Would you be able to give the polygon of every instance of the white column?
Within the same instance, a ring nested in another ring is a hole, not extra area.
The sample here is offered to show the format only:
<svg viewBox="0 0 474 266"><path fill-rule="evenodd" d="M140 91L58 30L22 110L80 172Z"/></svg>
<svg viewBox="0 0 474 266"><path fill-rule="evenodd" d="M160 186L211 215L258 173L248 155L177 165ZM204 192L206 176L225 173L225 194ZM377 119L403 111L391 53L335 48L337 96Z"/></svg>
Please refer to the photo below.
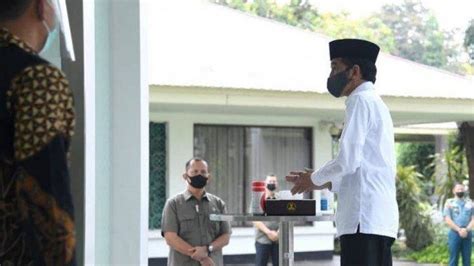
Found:
<svg viewBox="0 0 474 266"><path fill-rule="evenodd" d="M95 0L95 56L96 98L95 102L96 114L96 130L95 134L96 146L95 155L98 159L96 162L96 177L95 212L95 239L94 243L95 255L94 261L89 265L110 265L111 246L111 196L112 156L111 152L112 146L111 135L112 137L111 122L112 118L111 107L112 90L111 85L110 34L109 30L110 20L110 0Z"/></svg>
<svg viewBox="0 0 474 266"><path fill-rule="evenodd" d="M110 221L111 231L110 243L111 247L111 254L110 261L111 265L148 265L147 247L148 241L149 175L148 150L149 135L148 137L149 105L146 58L145 21L144 6L141 5L140 0L110 0L110 23L109 27L110 35L110 76L112 92L111 107L112 118L111 131L112 142L111 209L111 217Z"/></svg>
<svg viewBox="0 0 474 266"><path fill-rule="evenodd" d="M83 261L85 265L90 265L95 263L95 254L96 212L96 158L95 154L96 144L95 140L96 132L96 99L95 90L96 86L95 65L95 10L93 1L83 0L83 19L82 23L84 30L84 85L84 97L85 101L84 116L85 141L84 148L85 152L84 173L84 211L85 215L84 220L84 256Z"/></svg>
<svg viewBox="0 0 474 266"><path fill-rule="evenodd" d="M94 36L94 6L87 1L76 1L68 0L67 3L71 29L75 46L76 61L72 62L63 56L54 62L61 60L62 68L66 74L75 97L76 120L75 136L72 141L71 185L74 200L77 243L76 254L78 265L93 263L95 258L95 138L95 72L94 63L95 59Z"/></svg>

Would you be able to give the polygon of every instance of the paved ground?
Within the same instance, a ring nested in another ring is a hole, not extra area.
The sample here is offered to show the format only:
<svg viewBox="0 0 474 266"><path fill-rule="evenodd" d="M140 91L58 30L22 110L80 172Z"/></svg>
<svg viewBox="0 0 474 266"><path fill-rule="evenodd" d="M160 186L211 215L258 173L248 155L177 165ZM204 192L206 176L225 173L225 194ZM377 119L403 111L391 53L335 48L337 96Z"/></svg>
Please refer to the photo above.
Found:
<svg viewBox="0 0 474 266"><path fill-rule="evenodd" d="M333 260L329 261L313 261L299 262L295 263L295 266L308 266L312 265L317 266L339 266L340 264L339 256L334 256ZM393 266L430 266L434 264L419 264L412 262L402 261L398 261L394 260Z"/></svg>
<svg viewBox="0 0 474 266"><path fill-rule="evenodd" d="M333 256L335 257L331 260L308 261L301 261L295 262L295 266L339 266L340 264L340 260L339 256ZM413 262L399 261L394 261L393 266L437 266L437 264L418 264ZM230 266L249 266L254 264L230 264L232 265L227 265Z"/></svg>

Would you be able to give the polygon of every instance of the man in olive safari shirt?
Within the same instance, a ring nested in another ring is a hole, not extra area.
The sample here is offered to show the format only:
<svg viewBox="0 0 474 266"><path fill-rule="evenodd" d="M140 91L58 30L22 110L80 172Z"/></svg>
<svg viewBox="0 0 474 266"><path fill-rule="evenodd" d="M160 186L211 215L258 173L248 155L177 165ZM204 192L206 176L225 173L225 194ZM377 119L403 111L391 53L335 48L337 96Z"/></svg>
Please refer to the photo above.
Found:
<svg viewBox="0 0 474 266"><path fill-rule="evenodd" d="M222 248L228 244L231 232L230 225L228 222L211 222L209 216L212 213L226 213L225 203L218 197L206 192L204 187L211 179L208 169L207 162L199 158L193 158L186 163L186 172L182 175L187 184L187 189L183 192L167 200L163 211L162 220L162 234L170 248L168 260L168 265L184 266L203 265L223 265Z"/></svg>

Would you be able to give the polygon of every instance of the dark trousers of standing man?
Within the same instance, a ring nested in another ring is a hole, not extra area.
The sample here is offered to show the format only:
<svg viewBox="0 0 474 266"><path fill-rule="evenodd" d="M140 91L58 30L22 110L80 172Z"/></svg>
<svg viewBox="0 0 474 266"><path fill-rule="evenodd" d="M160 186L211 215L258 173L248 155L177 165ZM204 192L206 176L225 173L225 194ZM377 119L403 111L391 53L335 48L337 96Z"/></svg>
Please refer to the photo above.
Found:
<svg viewBox="0 0 474 266"><path fill-rule="evenodd" d="M389 237L370 234L363 234L358 231L354 234L344 235L340 236L341 250L341 266L392 266L392 260L391 247L395 239Z"/></svg>
<svg viewBox="0 0 474 266"><path fill-rule="evenodd" d="M272 265L274 266L278 266L279 264L279 258L278 254L279 250L279 246L278 243L267 244L263 244L256 242L255 241L256 253L256 266L267 266L270 256L272 259Z"/></svg>

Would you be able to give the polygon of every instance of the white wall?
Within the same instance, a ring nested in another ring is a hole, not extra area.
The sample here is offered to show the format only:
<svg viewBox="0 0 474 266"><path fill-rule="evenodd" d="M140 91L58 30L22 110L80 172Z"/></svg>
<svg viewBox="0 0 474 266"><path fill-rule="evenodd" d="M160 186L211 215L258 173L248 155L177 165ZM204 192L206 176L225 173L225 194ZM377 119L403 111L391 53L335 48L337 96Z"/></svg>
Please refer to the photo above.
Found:
<svg viewBox="0 0 474 266"><path fill-rule="evenodd" d="M76 239L77 240L76 257L78 265L95 263L95 154L95 67L94 28L95 18L93 3L88 1L76 1L68 0L69 19L75 50L76 58L75 62L70 61L67 57L60 53L59 37L55 41L55 45L46 53L55 65L61 66L67 77L75 99L76 122L75 135L72 139L71 146L71 188L74 202Z"/></svg>
<svg viewBox="0 0 474 266"><path fill-rule="evenodd" d="M184 163L193 156L193 128L195 123L206 124L218 124L268 126L280 126L313 127L313 166L319 167L332 158L331 147L331 138L328 132L328 125L319 122L330 118L325 117L262 115L255 114L251 115L227 114L218 111L210 113L183 112L151 112L150 120L154 122L165 122L168 126L168 160L167 183L167 196L169 197L184 190L185 184L181 176L184 169ZM315 222L313 227L295 227L295 252L310 251L325 251L334 249L333 242L335 231L332 222ZM224 254L247 254L255 252L254 244L254 228L234 228L230 243L224 250ZM148 253L149 257L167 257L169 249L158 230L149 232L149 246ZM319 192L315 192L316 199L319 199Z"/></svg>

